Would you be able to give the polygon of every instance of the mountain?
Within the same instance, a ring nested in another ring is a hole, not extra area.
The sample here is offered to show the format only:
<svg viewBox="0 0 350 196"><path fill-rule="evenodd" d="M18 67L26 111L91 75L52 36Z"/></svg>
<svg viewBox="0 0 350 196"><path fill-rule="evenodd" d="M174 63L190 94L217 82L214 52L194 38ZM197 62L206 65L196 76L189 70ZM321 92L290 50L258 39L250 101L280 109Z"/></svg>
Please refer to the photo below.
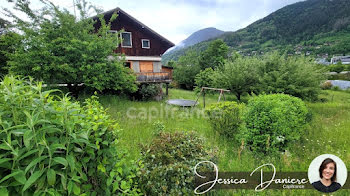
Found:
<svg viewBox="0 0 350 196"><path fill-rule="evenodd" d="M243 29L233 32L226 32L217 38L223 39L232 50L238 51L244 55L262 54L267 52L276 50L291 55L297 55L301 54L310 55L316 57L329 57L334 54L338 55L350 53L350 0L306 0L306 1L295 3L282 8L264 18L257 21ZM190 47L195 50L202 50L209 44L205 41ZM182 49L182 51L177 51L178 54L183 54L189 49ZM180 56L173 56L172 59L176 59Z"/></svg>
<svg viewBox="0 0 350 196"><path fill-rule="evenodd" d="M180 43L175 46L171 48L163 55L163 59L169 57L171 57L173 54L182 49L187 48L201 42L209 40L217 37L221 35L226 32L217 29L213 27L209 27L211 28L200 29L202 30L197 31L192 34L186 39L180 42Z"/></svg>
<svg viewBox="0 0 350 196"><path fill-rule="evenodd" d="M203 29L197 31L192 34L186 39L182 41L178 44L175 46L173 50L175 50L188 47L196 44L200 42L208 40L219 36L223 34L225 32L212 27Z"/></svg>

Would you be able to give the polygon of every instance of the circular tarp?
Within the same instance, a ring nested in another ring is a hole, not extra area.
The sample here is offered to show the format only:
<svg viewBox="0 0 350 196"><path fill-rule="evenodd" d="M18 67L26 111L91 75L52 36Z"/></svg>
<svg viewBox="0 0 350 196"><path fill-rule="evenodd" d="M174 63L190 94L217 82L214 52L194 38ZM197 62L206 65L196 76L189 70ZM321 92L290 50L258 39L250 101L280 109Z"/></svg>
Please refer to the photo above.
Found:
<svg viewBox="0 0 350 196"><path fill-rule="evenodd" d="M194 106L198 104L198 102L196 103L197 102L192 100L176 99L170 99L172 100L168 100L167 103L167 104L180 106L185 107L190 107Z"/></svg>

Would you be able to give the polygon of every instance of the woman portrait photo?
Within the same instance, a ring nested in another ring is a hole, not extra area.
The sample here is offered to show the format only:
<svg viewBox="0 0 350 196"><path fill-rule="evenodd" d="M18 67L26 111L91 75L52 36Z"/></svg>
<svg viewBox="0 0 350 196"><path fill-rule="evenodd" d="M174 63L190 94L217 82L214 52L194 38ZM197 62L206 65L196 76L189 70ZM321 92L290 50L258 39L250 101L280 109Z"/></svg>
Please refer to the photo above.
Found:
<svg viewBox="0 0 350 196"><path fill-rule="evenodd" d="M312 183L313 187L319 191L326 193L330 193L336 191L341 188L341 184L336 181L337 179L337 166L336 162L332 159L330 158L326 158L321 164L321 165L319 168L319 174L320 180Z"/></svg>

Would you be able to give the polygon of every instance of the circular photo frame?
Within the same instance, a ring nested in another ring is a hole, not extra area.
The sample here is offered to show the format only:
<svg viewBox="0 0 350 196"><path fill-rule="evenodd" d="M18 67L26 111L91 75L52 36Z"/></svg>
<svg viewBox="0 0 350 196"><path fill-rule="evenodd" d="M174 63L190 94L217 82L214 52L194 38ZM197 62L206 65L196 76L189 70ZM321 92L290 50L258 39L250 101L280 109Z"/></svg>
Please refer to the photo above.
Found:
<svg viewBox="0 0 350 196"><path fill-rule="evenodd" d="M321 192L327 193L334 192L341 188L346 182L347 176L347 169L345 163L338 157L334 155L330 154L324 154L317 157L313 160L309 166L308 171L308 177L309 181L313 186L317 190Z"/></svg>

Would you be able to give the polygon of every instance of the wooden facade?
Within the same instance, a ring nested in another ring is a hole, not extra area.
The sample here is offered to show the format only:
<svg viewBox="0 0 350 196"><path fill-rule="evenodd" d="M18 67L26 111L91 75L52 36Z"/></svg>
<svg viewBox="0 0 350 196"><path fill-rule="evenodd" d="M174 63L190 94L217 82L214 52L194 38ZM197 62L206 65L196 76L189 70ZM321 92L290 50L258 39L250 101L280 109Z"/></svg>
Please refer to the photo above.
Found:
<svg viewBox="0 0 350 196"><path fill-rule="evenodd" d="M126 32L131 32L132 36L132 47L130 48L118 46L116 52L124 54L130 56L156 56L160 57L165 51L175 45L168 40L152 30L148 27L137 20L119 8L117 8L104 13L104 19L106 20L107 24L114 12L118 14L118 18L111 23L111 30L119 31L123 30ZM150 40L150 48L142 48L142 39L146 39ZM95 28L98 29L101 25L98 21L95 25Z"/></svg>
<svg viewBox="0 0 350 196"><path fill-rule="evenodd" d="M127 62L127 66L134 70L137 76L137 80L140 82L160 82L169 83L172 78L172 69L167 68L163 68L161 61L161 57L164 52L171 47L175 45L174 44L125 12L119 8L114 9L104 13L104 18L108 24L111 17L114 13L118 14L118 18L111 23L111 32L117 31L118 32L122 31L126 32L131 35L131 46L123 47L121 44L117 46L115 52L125 54ZM94 17L97 21L95 25L96 29L100 28L100 23L97 17ZM142 43L144 39L149 45L149 47L143 47Z"/></svg>
<svg viewBox="0 0 350 196"><path fill-rule="evenodd" d="M168 73L170 78L172 78L172 76L173 68L171 67L166 66L162 66L162 72L167 72Z"/></svg>

